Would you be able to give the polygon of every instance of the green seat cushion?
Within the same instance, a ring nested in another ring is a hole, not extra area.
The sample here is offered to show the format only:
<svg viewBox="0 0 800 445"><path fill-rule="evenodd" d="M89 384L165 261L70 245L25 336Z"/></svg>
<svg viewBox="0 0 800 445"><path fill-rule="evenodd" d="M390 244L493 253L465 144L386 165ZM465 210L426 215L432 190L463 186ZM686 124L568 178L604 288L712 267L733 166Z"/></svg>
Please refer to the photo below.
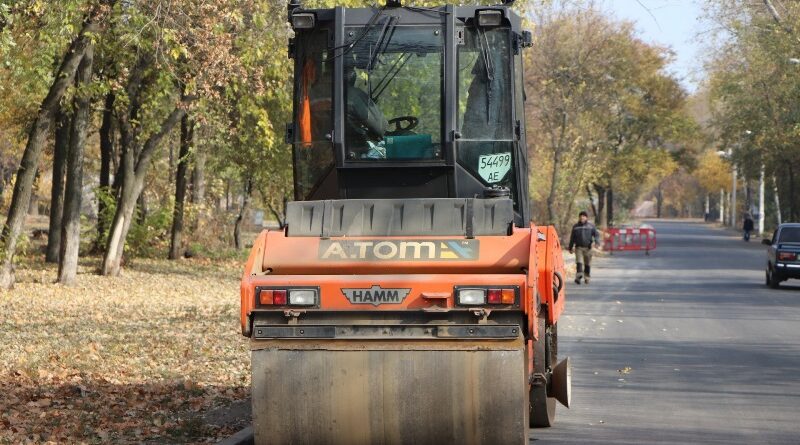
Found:
<svg viewBox="0 0 800 445"><path fill-rule="evenodd" d="M387 159L430 159L434 158L432 139L431 134L415 134L409 135L386 136L385 138Z"/></svg>

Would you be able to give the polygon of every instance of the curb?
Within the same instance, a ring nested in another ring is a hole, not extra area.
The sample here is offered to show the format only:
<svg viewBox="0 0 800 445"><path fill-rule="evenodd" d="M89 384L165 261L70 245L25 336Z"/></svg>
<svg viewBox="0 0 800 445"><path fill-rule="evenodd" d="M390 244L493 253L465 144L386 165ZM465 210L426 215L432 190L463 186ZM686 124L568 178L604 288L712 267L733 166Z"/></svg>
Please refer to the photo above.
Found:
<svg viewBox="0 0 800 445"><path fill-rule="evenodd" d="M217 445L254 445L254 432L252 426L248 426L229 437L217 443Z"/></svg>

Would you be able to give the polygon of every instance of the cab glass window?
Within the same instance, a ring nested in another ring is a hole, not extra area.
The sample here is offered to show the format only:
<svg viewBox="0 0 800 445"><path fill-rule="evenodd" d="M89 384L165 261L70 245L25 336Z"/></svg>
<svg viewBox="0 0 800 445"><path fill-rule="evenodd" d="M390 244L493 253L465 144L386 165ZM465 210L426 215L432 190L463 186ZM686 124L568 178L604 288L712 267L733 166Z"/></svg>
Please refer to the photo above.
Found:
<svg viewBox="0 0 800 445"><path fill-rule="evenodd" d="M488 187L501 186L510 189L515 202L515 141L513 136L512 111L513 91L510 59L511 55L510 32L508 28L465 28L458 49L458 131L460 135L457 147L459 164Z"/></svg>
<svg viewBox="0 0 800 445"><path fill-rule="evenodd" d="M333 146L330 140L333 128L332 83L333 63L328 54L329 33L327 29L316 29L299 32L296 37L297 46L295 71L294 132L293 152L295 171L295 198L299 200L307 199L331 171L334 165Z"/></svg>
<svg viewBox="0 0 800 445"><path fill-rule="evenodd" d="M353 161L404 161L441 159L444 52L442 27L426 26L404 26L396 24L396 18L388 16L369 28L351 27L345 29L352 48L344 50L345 142L346 159Z"/></svg>

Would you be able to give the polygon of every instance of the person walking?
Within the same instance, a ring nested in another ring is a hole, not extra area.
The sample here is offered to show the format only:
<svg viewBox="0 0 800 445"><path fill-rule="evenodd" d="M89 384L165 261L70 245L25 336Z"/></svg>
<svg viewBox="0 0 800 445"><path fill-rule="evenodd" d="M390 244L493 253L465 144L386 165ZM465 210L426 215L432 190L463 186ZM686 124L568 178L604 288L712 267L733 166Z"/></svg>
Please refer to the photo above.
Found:
<svg viewBox="0 0 800 445"><path fill-rule="evenodd" d="M582 210L579 214L579 221L573 226L570 237L569 244L569 253L575 253L576 261L576 274L575 283L580 285L582 280L589 285L591 269L592 249L593 244L599 242L599 233L593 224L588 221L588 213Z"/></svg>
<svg viewBox="0 0 800 445"><path fill-rule="evenodd" d="M744 217L743 226L743 230L744 234L743 237L744 241L749 242L751 233L754 229L754 221L750 213L745 213Z"/></svg>

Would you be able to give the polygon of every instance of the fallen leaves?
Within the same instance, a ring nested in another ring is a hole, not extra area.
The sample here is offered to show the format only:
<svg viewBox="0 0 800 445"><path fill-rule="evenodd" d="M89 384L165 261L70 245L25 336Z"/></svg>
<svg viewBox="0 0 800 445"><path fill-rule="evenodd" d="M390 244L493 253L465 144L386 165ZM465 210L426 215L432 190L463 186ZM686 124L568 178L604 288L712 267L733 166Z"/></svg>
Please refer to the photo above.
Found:
<svg viewBox="0 0 800 445"><path fill-rule="evenodd" d="M249 396L249 355L245 339L238 334L238 265L231 262L223 264L138 260L119 277L111 278L93 275L94 263L83 264L76 287L54 285L55 268L35 263L17 272L18 283L13 291L0 293L0 399L0 443L212 443L233 430L206 424L201 414Z"/></svg>

